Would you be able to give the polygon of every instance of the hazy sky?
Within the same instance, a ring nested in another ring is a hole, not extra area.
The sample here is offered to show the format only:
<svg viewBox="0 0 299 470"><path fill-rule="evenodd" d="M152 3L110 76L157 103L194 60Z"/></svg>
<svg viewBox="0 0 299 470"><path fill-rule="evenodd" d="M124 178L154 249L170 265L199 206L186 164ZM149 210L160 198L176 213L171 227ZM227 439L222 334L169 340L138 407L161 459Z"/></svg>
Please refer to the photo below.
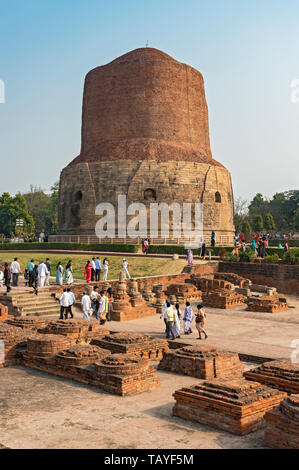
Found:
<svg viewBox="0 0 299 470"><path fill-rule="evenodd" d="M299 102L295 105L291 100L291 81L299 78L299 0L187 0L42 0L0 0L0 78L5 84L5 103L0 105L0 193L24 191L32 184L48 189L59 178L60 170L80 152L81 107L84 78L89 69L106 63L131 50L149 44L200 70L204 76L207 96L213 156L231 171L235 196L251 199L257 192L270 196L279 191L299 188Z"/></svg>

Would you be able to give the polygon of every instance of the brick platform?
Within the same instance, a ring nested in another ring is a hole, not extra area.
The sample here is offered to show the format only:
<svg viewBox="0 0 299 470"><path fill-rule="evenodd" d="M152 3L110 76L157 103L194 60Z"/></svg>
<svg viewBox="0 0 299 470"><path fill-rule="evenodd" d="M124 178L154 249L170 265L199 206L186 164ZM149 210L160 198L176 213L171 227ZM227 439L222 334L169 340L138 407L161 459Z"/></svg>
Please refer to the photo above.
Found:
<svg viewBox="0 0 299 470"><path fill-rule="evenodd" d="M70 319L68 320L60 320L50 321L47 325L42 331L45 334L56 334L65 336L74 340L77 342L88 342L95 337L106 336L110 334L108 330L104 328L100 325L99 321L91 321L89 322L84 320Z"/></svg>
<svg viewBox="0 0 299 470"><path fill-rule="evenodd" d="M225 430L234 434L243 435L247 434L260 428L265 424L263 418L264 414L276 406L285 398L286 394L257 383L247 381L243 379L230 380L214 379L214 380L176 391L173 395L176 401L172 411L174 415L185 419L192 420L207 425Z"/></svg>
<svg viewBox="0 0 299 470"><path fill-rule="evenodd" d="M191 302L196 300L201 301L202 293L198 290L196 286L195 286L190 283L179 283L175 284L170 284L167 288L165 292L166 296L172 301L171 297L175 297L173 299L174 303L178 302L179 303L184 303L187 301Z"/></svg>
<svg viewBox="0 0 299 470"><path fill-rule="evenodd" d="M246 302L247 304L247 311L260 312L276 313L281 311L288 310L288 305L286 299L282 297L277 294L273 295L264 296L256 297L249 297Z"/></svg>
<svg viewBox="0 0 299 470"><path fill-rule="evenodd" d="M286 398L281 402L279 406L267 412L264 417L266 422L265 437L265 443L268 447L280 449L299 449L299 395L293 395Z"/></svg>
<svg viewBox="0 0 299 470"><path fill-rule="evenodd" d="M77 366L88 365L93 363L111 354L111 352L107 350L102 349L97 346L93 345L88 345L76 345L66 350L62 351L55 356L55 361L61 366Z"/></svg>
<svg viewBox="0 0 299 470"><path fill-rule="evenodd" d="M143 359L135 355L127 354L113 354L115 355L108 356L102 360L95 363L95 373L99 381L101 388L108 392L123 396L139 393L153 389L160 386L160 381L157 376L155 368L151 367L149 362L147 359Z"/></svg>
<svg viewBox="0 0 299 470"><path fill-rule="evenodd" d="M259 368L249 370L244 373L244 377L249 380L253 380L261 383L266 384L276 389L287 392L289 394L299 394L299 363L293 363L289 360L276 360L269 362L263 363Z"/></svg>
<svg viewBox="0 0 299 470"><path fill-rule="evenodd" d="M158 370L165 370L202 379L211 379L216 377L229 378L241 377L243 372L243 367L240 361L238 354L233 352L219 350L212 346L204 346L189 346L178 349L165 352L161 361L158 366Z"/></svg>
<svg viewBox="0 0 299 470"><path fill-rule="evenodd" d="M127 289L127 285L123 278L121 273L119 282L118 282L115 290L114 299L112 305L111 320L116 321L126 321L141 318L157 314L155 308L149 306L147 302L143 299L138 289L138 284L135 280L130 281L129 288L130 296L126 293Z"/></svg>
<svg viewBox="0 0 299 470"><path fill-rule="evenodd" d="M152 360L158 360L163 357L163 353L169 350L168 342L163 339L155 339L148 335L129 333L117 333L112 335L101 338L96 338L91 341L91 344L94 344L102 348L110 350L113 353L128 353L136 355L142 358L146 358Z"/></svg>
<svg viewBox="0 0 299 470"><path fill-rule="evenodd" d="M43 317L33 316L25 316L23 317L12 317L7 320L6 323L13 326L21 328L24 330L28 331L35 332L46 327L50 320Z"/></svg>
<svg viewBox="0 0 299 470"><path fill-rule="evenodd" d="M198 289L202 291L202 300L204 305L212 307L217 308L225 309L235 307L243 304L246 298L241 294L236 292L233 284L225 279L215 279L213 274L208 277L203 277L200 275L193 275L193 282L197 285Z"/></svg>
<svg viewBox="0 0 299 470"><path fill-rule="evenodd" d="M69 348L73 341L66 337L61 335L47 334L37 334L29 336L27 343L26 356L30 356L49 357L53 356L59 352Z"/></svg>
<svg viewBox="0 0 299 470"><path fill-rule="evenodd" d="M0 363L0 368L18 364L20 359L19 348L20 348L25 346L28 335L23 329L12 326L5 323L0 323L0 340L4 341L4 363Z"/></svg>

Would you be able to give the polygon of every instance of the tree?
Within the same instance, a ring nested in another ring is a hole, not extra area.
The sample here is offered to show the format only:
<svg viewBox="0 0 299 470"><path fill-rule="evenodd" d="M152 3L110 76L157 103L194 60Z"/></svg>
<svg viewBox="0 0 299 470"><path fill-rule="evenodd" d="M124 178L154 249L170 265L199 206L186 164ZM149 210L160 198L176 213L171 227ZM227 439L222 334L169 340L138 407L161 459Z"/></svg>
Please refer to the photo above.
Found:
<svg viewBox="0 0 299 470"><path fill-rule="evenodd" d="M263 230L263 219L261 214L256 214L253 219L253 227L256 232Z"/></svg>
<svg viewBox="0 0 299 470"><path fill-rule="evenodd" d="M272 231L276 230L276 226L274 220L274 219L271 213L267 213L264 220L264 225L265 229L271 232Z"/></svg>
<svg viewBox="0 0 299 470"><path fill-rule="evenodd" d="M240 197L239 197L235 199L234 204L234 223L236 230L240 231L241 229L242 224L246 218L248 213L248 202Z"/></svg>
<svg viewBox="0 0 299 470"><path fill-rule="evenodd" d="M241 226L241 230L244 234L246 240L248 240L250 236L251 232L251 227L249 222L247 218L242 224Z"/></svg>
<svg viewBox="0 0 299 470"><path fill-rule="evenodd" d="M294 226L295 230L299 230L299 206L295 213L294 218Z"/></svg>
<svg viewBox="0 0 299 470"><path fill-rule="evenodd" d="M43 232L48 234L52 234L56 233L58 221L58 198L59 184L57 181L51 188L51 194L46 194L43 189L38 187L30 186L30 192L23 194L23 195L27 203L30 215L35 219L36 233L39 233Z"/></svg>
<svg viewBox="0 0 299 470"><path fill-rule="evenodd" d="M0 232L4 234L7 238L16 234L21 235L32 235L34 231L35 224L33 218L30 216L26 202L24 198L21 194L17 194L14 198L8 192L2 194L0 198ZM16 219L23 219L23 227L16 227Z"/></svg>
<svg viewBox="0 0 299 470"><path fill-rule="evenodd" d="M257 193L256 195L250 203L248 208L250 217L254 218L255 215L260 214L264 217L267 211L268 205L268 201L264 199L263 195L261 193Z"/></svg>

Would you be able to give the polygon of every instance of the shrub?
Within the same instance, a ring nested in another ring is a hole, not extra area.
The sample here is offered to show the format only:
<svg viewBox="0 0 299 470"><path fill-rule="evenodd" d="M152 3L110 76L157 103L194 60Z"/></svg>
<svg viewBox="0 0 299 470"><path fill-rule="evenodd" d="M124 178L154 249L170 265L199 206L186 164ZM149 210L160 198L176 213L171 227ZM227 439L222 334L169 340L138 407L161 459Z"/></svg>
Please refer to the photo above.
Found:
<svg viewBox="0 0 299 470"><path fill-rule="evenodd" d="M272 254L274 255L269 255L265 256L264 261L266 263L273 264L277 264L279 259L279 258L278 254Z"/></svg>
<svg viewBox="0 0 299 470"><path fill-rule="evenodd" d="M246 252L242 252L241 250L239 257L240 257L240 261L251 262L253 262L255 258L255 254L248 246L245 251Z"/></svg>
<svg viewBox="0 0 299 470"><path fill-rule="evenodd" d="M229 262L238 262L240 260L239 256L231 253L227 253L225 257L225 260Z"/></svg>
<svg viewBox="0 0 299 470"><path fill-rule="evenodd" d="M288 251L284 256L284 262L287 264L296 265L294 264L299 264L299 249L295 249Z"/></svg>
<svg viewBox="0 0 299 470"><path fill-rule="evenodd" d="M287 240L283 239L277 239L273 238L269 240L269 246L277 247L280 243L283 247L286 241L290 247L299 247L299 239L291 239Z"/></svg>
<svg viewBox="0 0 299 470"><path fill-rule="evenodd" d="M139 250L137 245L118 244L95 244L97 243L87 244L82 243L60 242L36 243L0 243L0 250L11 250L15 251L22 250L42 250L46 251L51 250L58 250L85 251L108 252L120 252L135 253Z"/></svg>

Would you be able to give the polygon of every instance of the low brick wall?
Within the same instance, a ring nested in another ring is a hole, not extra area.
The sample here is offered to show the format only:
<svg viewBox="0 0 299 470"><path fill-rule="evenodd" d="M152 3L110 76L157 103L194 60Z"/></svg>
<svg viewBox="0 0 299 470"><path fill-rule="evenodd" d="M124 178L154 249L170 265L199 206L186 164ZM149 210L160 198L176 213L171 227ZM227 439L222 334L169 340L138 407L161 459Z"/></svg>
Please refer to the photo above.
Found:
<svg viewBox="0 0 299 470"><path fill-rule="evenodd" d="M254 283L274 287L276 287L279 292L287 294L299 295L299 265L271 264L244 263L242 262L233 263L229 262L221 262L219 265L219 272L232 272L249 279Z"/></svg>

